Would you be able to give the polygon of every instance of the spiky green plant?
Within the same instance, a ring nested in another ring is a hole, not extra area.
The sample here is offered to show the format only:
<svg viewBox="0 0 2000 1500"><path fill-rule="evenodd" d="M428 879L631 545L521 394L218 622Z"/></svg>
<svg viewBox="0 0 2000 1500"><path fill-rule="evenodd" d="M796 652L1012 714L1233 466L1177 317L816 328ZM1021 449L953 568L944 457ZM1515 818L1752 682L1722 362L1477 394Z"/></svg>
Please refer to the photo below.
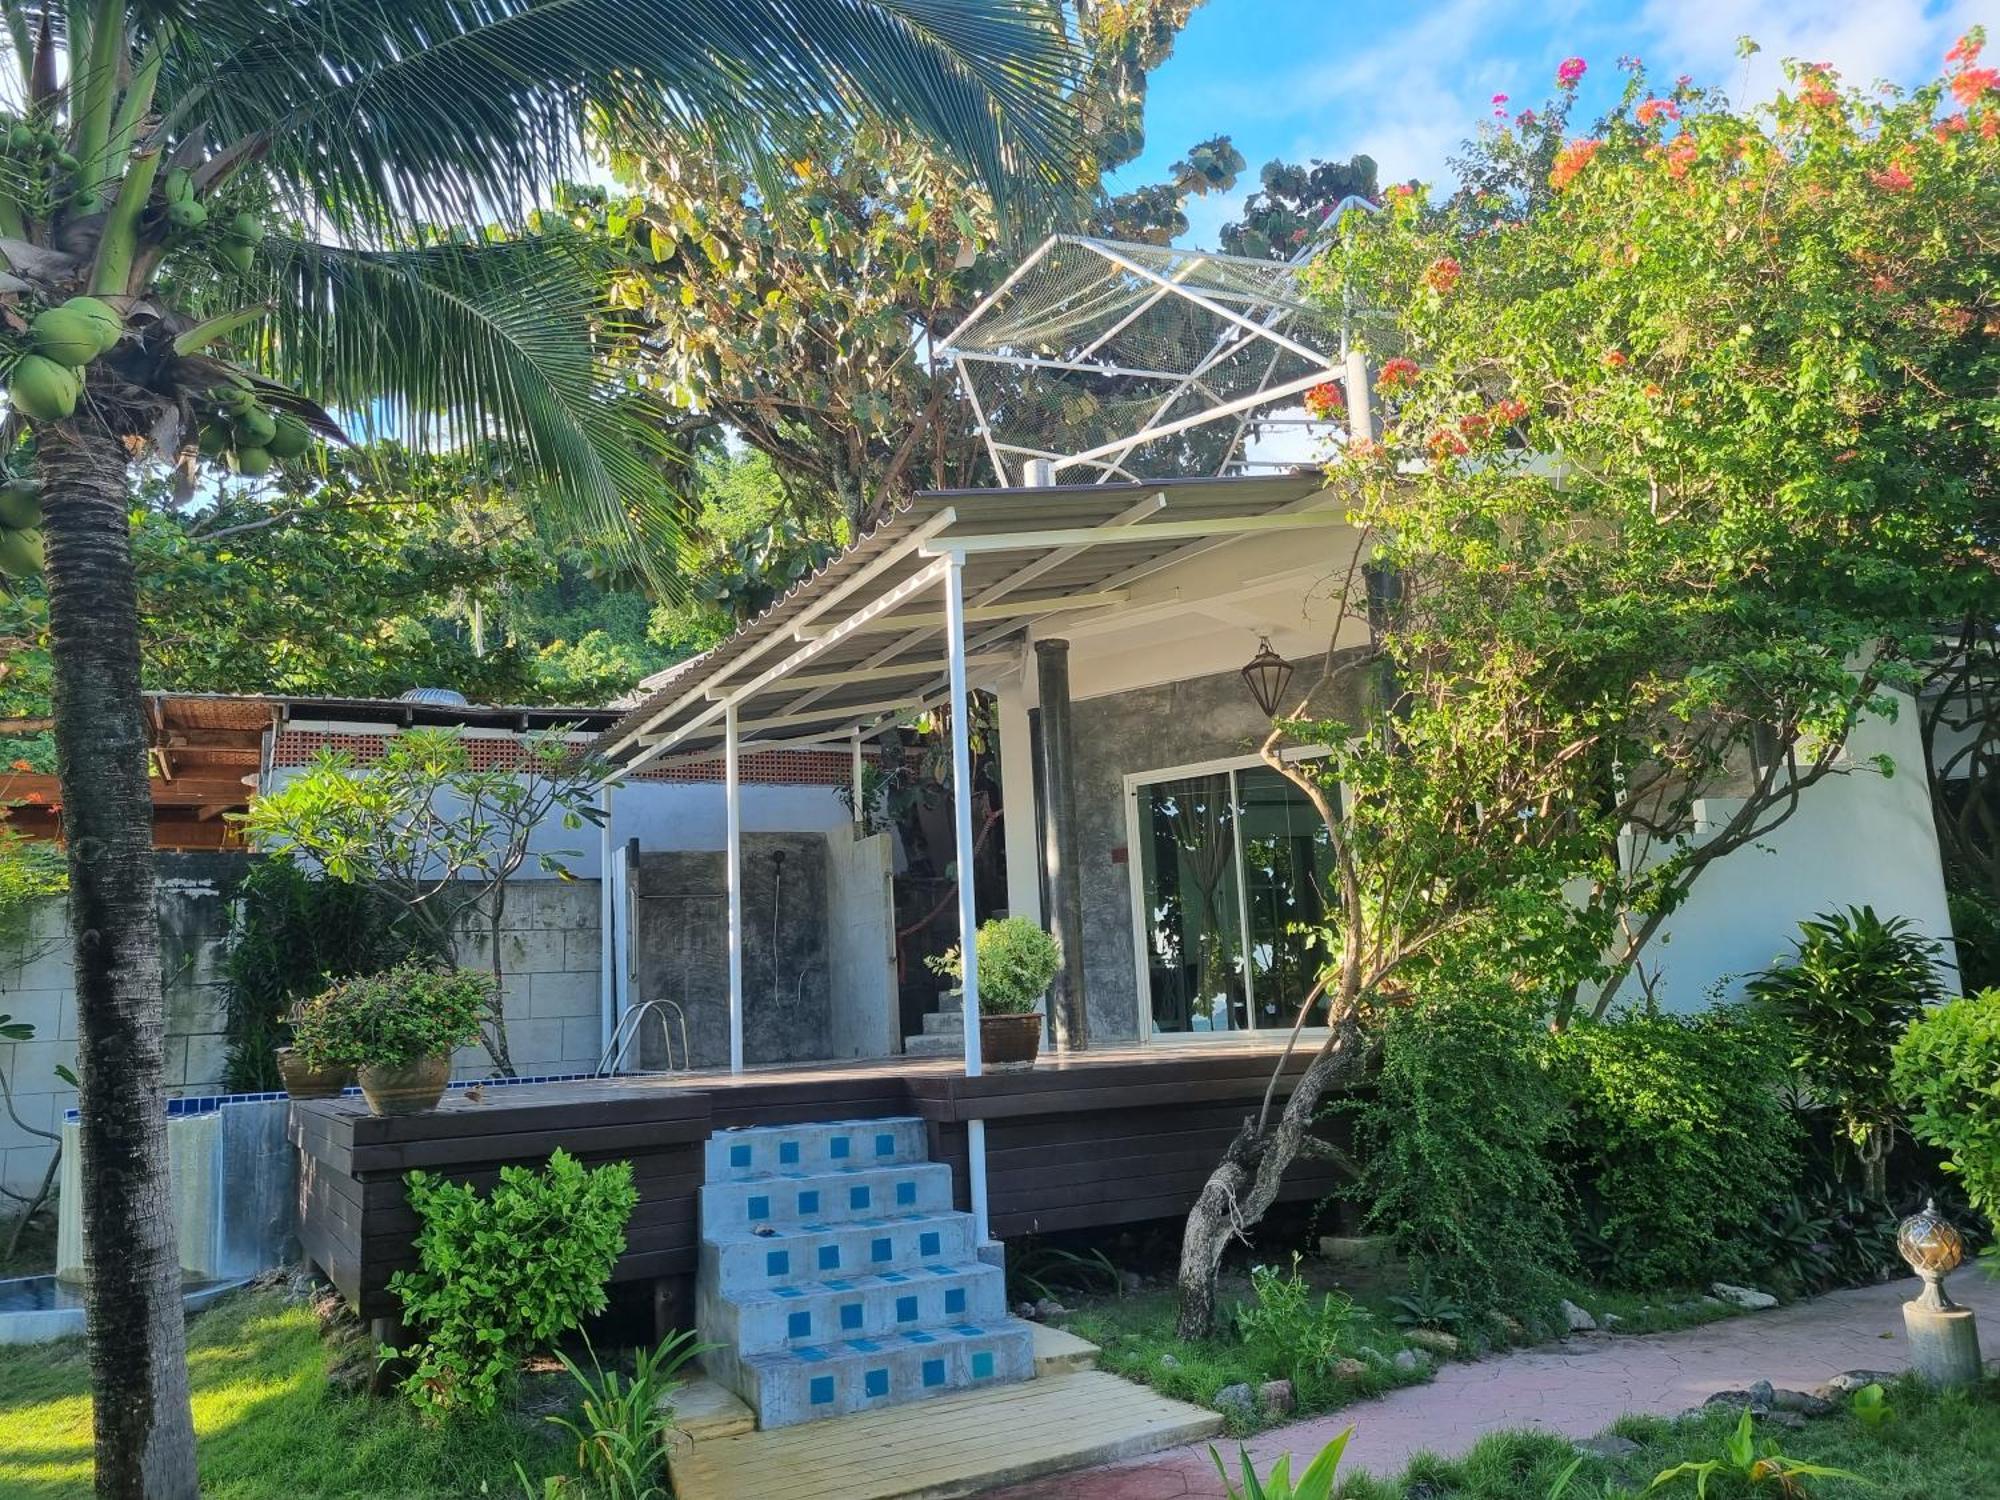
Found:
<svg viewBox="0 0 2000 1500"><path fill-rule="evenodd" d="M83 1118L81 1138L98 1493L180 1500L197 1493L175 1239L168 1206L160 1073L164 1030L127 485L135 461L262 474L357 425L437 448L477 435L511 458L560 520L598 534L671 540L672 523L648 410L601 362L609 328L590 263L566 235L528 233L535 205L585 161L586 130L606 124L671 154L714 152L776 181L803 120L887 118L956 152L1002 197L1050 197L1074 169L1063 98L1074 64L1057 0L200 0L7 0L0 79L0 369L10 394L0 456L39 486L63 809L72 876ZM39 561L40 541L8 552L16 572Z"/></svg>

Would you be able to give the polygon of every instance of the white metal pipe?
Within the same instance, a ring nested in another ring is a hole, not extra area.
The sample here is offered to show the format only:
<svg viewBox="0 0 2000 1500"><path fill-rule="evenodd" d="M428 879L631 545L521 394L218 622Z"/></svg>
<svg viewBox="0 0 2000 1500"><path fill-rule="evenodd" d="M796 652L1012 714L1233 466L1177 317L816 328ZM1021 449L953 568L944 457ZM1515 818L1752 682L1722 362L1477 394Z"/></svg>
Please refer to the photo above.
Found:
<svg viewBox="0 0 2000 1500"><path fill-rule="evenodd" d="M864 760L861 734L858 727L850 731L851 763L851 788L853 821L859 829L866 825Z"/></svg>
<svg viewBox="0 0 2000 1500"><path fill-rule="evenodd" d="M976 906L968 690L966 678L963 581L962 562L952 557L945 571L948 658L950 671L950 724L960 939L965 1073L968 1078L981 1076ZM983 1244L989 1236L984 1129L982 1120L968 1121L969 1185L977 1239Z"/></svg>
<svg viewBox="0 0 2000 1500"><path fill-rule="evenodd" d="M617 847L613 830L613 783L605 783L599 790L603 820L600 826L600 1054L609 1050L617 1022L615 1014L614 949L616 927L613 862Z"/></svg>
<svg viewBox="0 0 2000 1500"><path fill-rule="evenodd" d="M729 930L728 948L729 968L728 1004L730 1073L741 1074L744 1064L743 966L743 887L740 792L740 752L736 704L732 702L725 707L726 868Z"/></svg>

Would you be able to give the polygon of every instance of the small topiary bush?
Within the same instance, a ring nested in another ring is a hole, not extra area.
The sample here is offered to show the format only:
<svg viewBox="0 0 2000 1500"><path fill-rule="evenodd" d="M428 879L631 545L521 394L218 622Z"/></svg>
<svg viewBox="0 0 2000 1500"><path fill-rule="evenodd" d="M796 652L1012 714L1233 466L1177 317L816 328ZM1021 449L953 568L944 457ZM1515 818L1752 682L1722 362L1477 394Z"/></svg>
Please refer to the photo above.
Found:
<svg viewBox="0 0 2000 1500"><path fill-rule="evenodd" d="M1789 1191L1798 1169L1801 1131L1784 1098L1791 1053L1785 1032L1738 1009L1720 1009L1693 1016L1649 1015L1573 1026L1554 1039L1563 1084L1572 1104L1568 1159L1583 1212L1577 1240L1589 1271L1608 1284L1639 1289L1694 1284L1755 1271L1762 1220L1770 1206Z"/></svg>
<svg viewBox="0 0 2000 1500"><path fill-rule="evenodd" d="M1024 917L990 919L977 930L976 941L980 1011L990 1015L1030 1013L1063 962L1061 948L1054 937ZM962 979L962 964L957 948L926 961L933 972L955 979Z"/></svg>
<svg viewBox="0 0 2000 1500"><path fill-rule="evenodd" d="M479 1039L481 1022L497 1003L494 980L484 972L438 969L415 963L337 982L301 1005L292 1016L294 1045L300 1055L315 1065L402 1067L432 1055L445 1054Z"/></svg>
<svg viewBox="0 0 2000 1500"><path fill-rule="evenodd" d="M1396 1013L1385 1029L1377 1093L1360 1111L1359 1145L1367 1168L1354 1196L1368 1205L1366 1226L1393 1238L1399 1251L1462 1321L1496 1310L1533 1313L1552 1307L1563 1294L1562 1274L1574 1265L1567 1227L1569 1195L1551 1154L1566 1125L1566 1101L1551 1071L1551 1042L1546 1028L1522 998L1502 988L1486 993L1470 989Z"/></svg>
<svg viewBox="0 0 2000 1500"><path fill-rule="evenodd" d="M625 1245L625 1226L638 1199L629 1162L588 1169L558 1148L544 1170L505 1166L490 1194L418 1170L406 1174L410 1203L423 1224L417 1238L419 1269L394 1273L388 1287L402 1302L405 1320L424 1335L421 1342L399 1353L414 1365L400 1387L420 1407L433 1411L491 1412L523 1355L541 1348L606 1306L606 1284Z"/></svg>
<svg viewBox="0 0 2000 1500"><path fill-rule="evenodd" d="M1928 1011L1910 1025L1894 1049L1892 1082L1909 1109L1908 1124L1914 1136L1947 1154L1942 1167L1960 1178L1970 1203L2000 1229L2000 989L1988 989Z"/></svg>

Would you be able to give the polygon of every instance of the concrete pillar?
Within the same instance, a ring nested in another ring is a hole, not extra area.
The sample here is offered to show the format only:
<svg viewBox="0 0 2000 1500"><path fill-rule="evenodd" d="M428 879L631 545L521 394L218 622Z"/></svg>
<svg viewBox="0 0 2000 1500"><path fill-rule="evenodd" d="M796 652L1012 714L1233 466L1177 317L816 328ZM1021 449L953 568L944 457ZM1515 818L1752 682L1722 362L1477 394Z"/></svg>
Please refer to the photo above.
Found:
<svg viewBox="0 0 2000 1500"><path fill-rule="evenodd" d="M1030 714L1025 678L1001 690L998 696L998 740L1003 803L1003 836L1007 874L1008 914L1042 924L1041 861Z"/></svg>
<svg viewBox="0 0 2000 1500"><path fill-rule="evenodd" d="M1961 1305L1926 1306L1921 1300L1911 1300L1903 1306L1912 1370L1929 1386L1945 1388L1976 1385L1982 1377L1983 1367L1974 1311Z"/></svg>
<svg viewBox="0 0 2000 1500"><path fill-rule="evenodd" d="M1052 987L1050 1009L1055 1046L1060 1050L1083 1050L1089 1045L1084 971L1079 859L1075 801L1068 642L1063 640L1036 640L1036 650L1044 779L1044 852L1049 900L1048 927L1061 945L1064 961Z"/></svg>

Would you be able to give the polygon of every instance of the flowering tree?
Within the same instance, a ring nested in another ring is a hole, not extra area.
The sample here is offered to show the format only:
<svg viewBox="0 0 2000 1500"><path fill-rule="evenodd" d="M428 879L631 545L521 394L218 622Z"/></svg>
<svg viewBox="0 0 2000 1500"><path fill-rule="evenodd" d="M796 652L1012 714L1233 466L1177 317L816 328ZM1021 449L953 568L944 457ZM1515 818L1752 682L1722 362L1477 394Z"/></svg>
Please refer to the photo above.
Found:
<svg viewBox="0 0 2000 1500"><path fill-rule="evenodd" d="M1557 1025L1608 1011L1641 970L1645 949L1706 867L1778 828L1827 777L1916 771L1849 755L1855 722L1897 713L1934 648L1937 623L1993 607L1994 427L2000 360L2000 96L1975 32L1954 48L1945 76L1908 93L1850 91L1824 67L1793 65L1787 91L1747 113L1684 80L1657 94L1635 63L1621 104L1584 139L1562 137L1581 60L1565 63L1551 108L1485 131L1459 198L1434 210L1419 191L1391 191L1381 217L1353 216L1324 272L1324 294L1393 312L1377 348L1381 438L1351 445L1331 471L1369 540L1371 649L1329 656L1327 676L1265 748L1268 761L1307 788L1328 824L1335 868L1321 989L1328 1032L1287 1104L1246 1122L1190 1216L1181 1269L1183 1333L1207 1327L1221 1250L1271 1203L1326 1091L1359 1076L1377 1014L1423 984L1494 972ZM1286 735L1341 747L1315 771L1279 760Z"/></svg>

